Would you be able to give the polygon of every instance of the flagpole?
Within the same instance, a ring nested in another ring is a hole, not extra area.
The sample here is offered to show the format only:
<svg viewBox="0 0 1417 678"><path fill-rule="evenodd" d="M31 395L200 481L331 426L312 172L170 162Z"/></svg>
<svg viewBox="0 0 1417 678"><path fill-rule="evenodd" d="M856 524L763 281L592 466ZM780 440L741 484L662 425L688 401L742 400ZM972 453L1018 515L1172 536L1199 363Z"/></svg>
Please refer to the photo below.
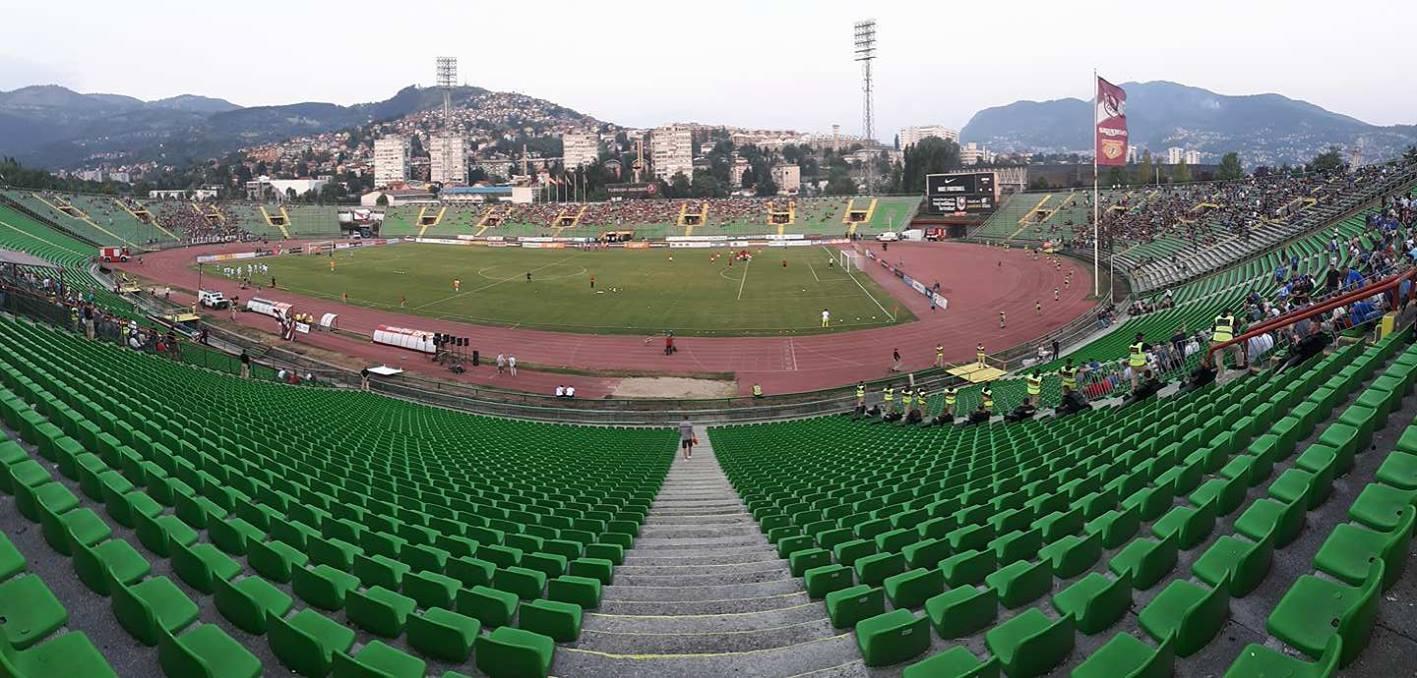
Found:
<svg viewBox="0 0 1417 678"><path fill-rule="evenodd" d="M1094 234L1094 296L1100 298L1100 269L1099 265L1100 253L1100 228L1099 205L1098 170L1097 125L1097 104L1099 96L1097 71L1094 68L1092 80L1094 87L1094 95L1092 103L1092 109L1094 113L1093 129L1091 133L1094 139L1094 161L1093 165L1094 177L1093 214Z"/></svg>

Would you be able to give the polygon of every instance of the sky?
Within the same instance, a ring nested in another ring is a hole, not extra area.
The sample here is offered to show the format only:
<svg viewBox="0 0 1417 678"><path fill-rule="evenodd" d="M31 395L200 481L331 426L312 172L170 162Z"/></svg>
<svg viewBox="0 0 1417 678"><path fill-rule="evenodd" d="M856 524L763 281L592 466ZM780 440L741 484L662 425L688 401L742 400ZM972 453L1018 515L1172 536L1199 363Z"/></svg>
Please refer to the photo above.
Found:
<svg viewBox="0 0 1417 678"><path fill-rule="evenodd" d="M69 0L15 3L3 11L8 29L0 46L0 91L36 84L60 84L79 91L121 93L148 100L188 93L224 98L244 106L320 101L347 104L385 99L406 84L433 84L435 56L459 56L459 79L467 84L519 92L553 101L607 121L634 127L689 121L763 128L827 132L835 122L848 134L861 131L861 69L852 55L853 22L867 18L878 21L878 59L874 62L876 137L887 141L901 126L935 124L961 128L977 110L1016 101L1091 96L1091 69L1114 82L1169 80L1228 94L1275 92L1380 125L1417 123L1417 43L1410 34L1417 21L1414 0L1265 0L978 2L945 1L719 0L712 2L431 0L409 4L356 0L244 0L239 3Z"/></svg>

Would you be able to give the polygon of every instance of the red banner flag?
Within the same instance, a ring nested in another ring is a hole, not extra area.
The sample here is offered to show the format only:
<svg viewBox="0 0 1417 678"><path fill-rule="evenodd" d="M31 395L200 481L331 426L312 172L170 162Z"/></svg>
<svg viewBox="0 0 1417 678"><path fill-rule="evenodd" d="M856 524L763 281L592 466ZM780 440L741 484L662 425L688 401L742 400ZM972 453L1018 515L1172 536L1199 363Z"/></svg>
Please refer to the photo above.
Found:
<svg viewBox="0 0 1417 678"><path fill-rule="evenodd" d="M1121 166L1127 163L1128 134L1125 111L1126 103L1126 94L1123 89L1099 77L1097 79L1095 109L1096 141L1095 148L1097 164L1101 166Z"/></svg>

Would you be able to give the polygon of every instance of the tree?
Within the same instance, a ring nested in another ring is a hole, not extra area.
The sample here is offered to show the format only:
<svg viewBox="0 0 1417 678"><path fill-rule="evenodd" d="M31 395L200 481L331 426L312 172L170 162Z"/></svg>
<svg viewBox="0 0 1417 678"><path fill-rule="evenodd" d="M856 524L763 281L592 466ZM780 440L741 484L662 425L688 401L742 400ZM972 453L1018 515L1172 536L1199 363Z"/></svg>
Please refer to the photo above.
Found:
<svg viewBox="0 0 1417 678"><path fill-rule="evenodd" d="M669 187L669 197L674 198L681 198L690 197L691 193L691 184L689 178L684 175L682 171L674 174L671 179Z"/></svg>
<svg viewBox="0 0 1417 678"><path fill-rule="evenodd" d="M1405 161L1410 163L1413 162L1417 162L1417 145L1410 145L1404 152L1403 156Z"/></svg>
<svg viewBox="0 0 1417 678"><path fill-rule="evenodd" d="M1231 152L1224 155L1217 170L1217 178L1223 181L1236 180L1243 177L1244 173L1239 160L1237 152Z"/></svg>
<svg viewBox="0 0 1417 678"><path fill-rule="evenodd" d="M1192 174L1188 165L1183 158L1180 163L1175 166L1172 176L1174 183L1186 183L1192 181Z"/></svg>
<svg viewBox="0 0 1417 678"><path fill-rule="evenodd" d="M1041 175L1031 178L1027 187L1031 190L1047 190L1050 188L1050 184L1047 178Z"/></svg>
<svg viewBox="0 0 1417 678"><path fill-rule="evenodd" d="M377 206L382 207L387 207L389 204L389 199L387 193L383 193L381 192L377 198L375 202Z"/></svg>
<svg viewBox="0 0 1417 678"><path fill-rule="evenodd" d="M840 196L847 196L856 194L856 184L851 178L848 170L841 168L834 168L831 172L824 190L827 195Z"/></svg>
<svg viewBox="0 0 1417 678"><path fill-rule="evenodd" d="M1141 162L1138 166L1137 171L1137 184L1147 184L1153 182L1156 178L1156 172L1152 157L1149 151L1144 149Z"/></svg>
<svg viewBox="0 0 1417 678"><path fill-rule="evenodd" d="M906 193L923 194L925 189L925 175L936 174L956 170L961 166L958 144L951 140L934 137L927 137L918 143L908 146L904 152L904 165L901 190Z"/></svg>
<svg viewBox="0 0 1417 678"><path fill-rule="evenodd" d="M1326 172L1342 168L1344 164L1340 150L1335 146L1330 146L1327 150L1315 156L1307 166L1307 170L1311 172Z"/></svg>
<svg viewBox="0 0 1417 678"><path fill-rule="evenodd" d="M1118 187L1126 184L1126 178L1125 173L1122 167L1114 166L1109 170L1107 175L1103 182L1107 187Z"/></svg>
<svg viewBox="0 0 1417 678"><path fill-rule="evenodd" d="M766 176L756 184L756 195L759 197L768 197L775 196L778 191L778 187L770 176Z"/></svg>
<svg viewBox="0 0 1417 678"><path fill-rule="evenodd" d="M712 173L702 170L695 170L690 183L690 190L693 197L700 198L719 197L726 195L719 181Z"/></svg>
<svg viewBox="0 0 1417 678"><path fill-rule="evenodd" d="M296 200L297 196L296 190L292 186L291 188L287 188L285 192L286 200L292 202Z"/></svg>

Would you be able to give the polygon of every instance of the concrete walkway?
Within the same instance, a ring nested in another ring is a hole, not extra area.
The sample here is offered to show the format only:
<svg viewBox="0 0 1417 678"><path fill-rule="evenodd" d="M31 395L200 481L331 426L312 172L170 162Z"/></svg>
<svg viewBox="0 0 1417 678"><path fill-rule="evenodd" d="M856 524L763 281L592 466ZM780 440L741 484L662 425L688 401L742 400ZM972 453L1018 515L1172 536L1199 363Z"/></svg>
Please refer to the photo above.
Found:
<svg viewBox="0 0 1417 678"><path fill-rule="evenodd" d="M765 538L718 465L706 431L698 427L699 444L691 461L678 455L625 563L616 569L614 584L605 588L601 608L587 613L579 642L558 647L552 674L560 676L796 676L810 673L813 677L868 676L850 630L838 631L831 626L822 603L810 601L801 584Z"/></svg>

